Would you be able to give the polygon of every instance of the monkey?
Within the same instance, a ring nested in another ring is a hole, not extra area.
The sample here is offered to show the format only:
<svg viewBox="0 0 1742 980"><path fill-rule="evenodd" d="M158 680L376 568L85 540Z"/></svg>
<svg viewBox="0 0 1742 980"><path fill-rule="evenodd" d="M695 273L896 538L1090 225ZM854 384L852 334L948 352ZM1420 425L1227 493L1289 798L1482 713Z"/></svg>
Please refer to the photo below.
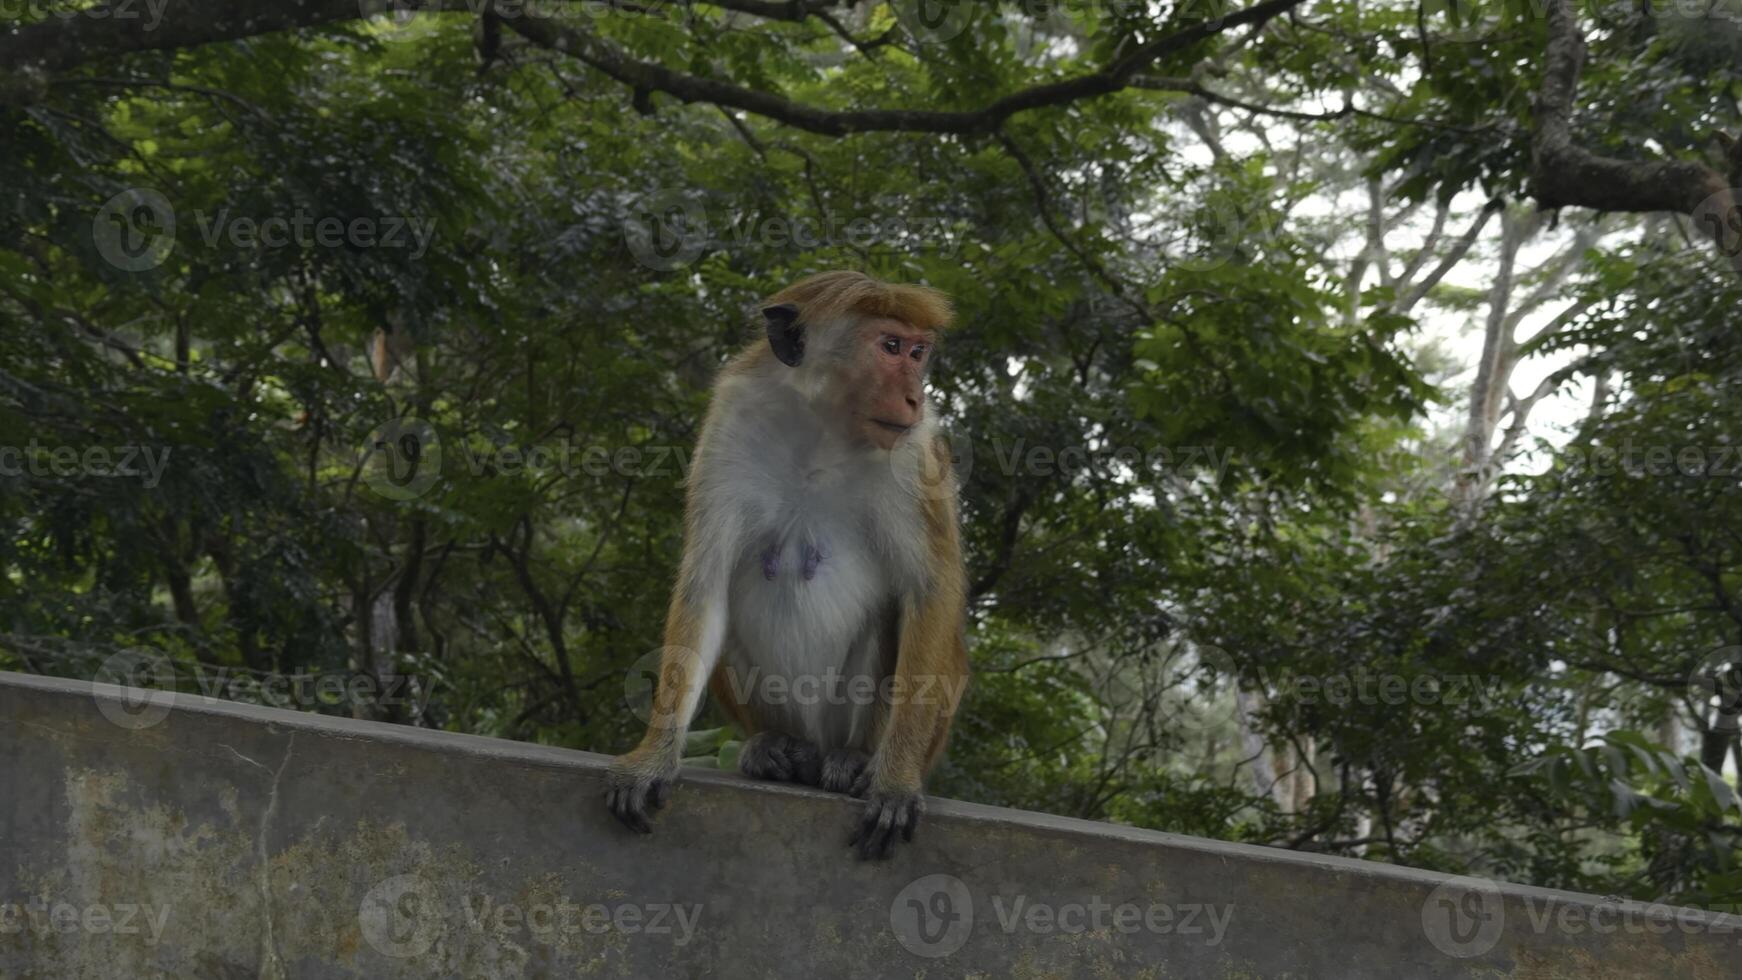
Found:
<svg viewBox="0 0 1742 980"><path fill-rule="evenodd" d="M685 732L701 701L703 685L746 735L739 754L740 770L750 777L807 784L865 800L847 845L863 860L889 857L898 839L911 841L924 807L923 780L941 757L969 675L965 628L966 591L956 486L948 444L928 406L925 385L938 337L955 315L948 297L931 287L884 282L857 271L818 273L770 296L750 314L759 334L718 375L690 467L681 566L670 598L652 718L638 747L612 761L607 774L607 808L630 829L646 834L676 780Z"/></svg>

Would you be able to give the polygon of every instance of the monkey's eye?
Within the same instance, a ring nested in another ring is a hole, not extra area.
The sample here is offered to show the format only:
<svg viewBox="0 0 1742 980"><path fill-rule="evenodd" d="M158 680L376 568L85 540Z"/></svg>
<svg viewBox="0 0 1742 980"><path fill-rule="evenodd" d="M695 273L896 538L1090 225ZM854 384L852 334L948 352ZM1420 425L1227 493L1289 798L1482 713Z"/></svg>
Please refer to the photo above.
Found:
<svg viewBox="0 0 1742 980"><path fill-rule="evenodd" d="M899 356L900 352L900 341L897 337L890 336L883 339L882 344L882 348L886 353Z"/></svg>
<svg viewBox="0 0 1742 980"><path fill-rule="evenodd" d="M926 344L915 344L911 352L911 357L917 361L923 361L928 350Z"/></svg>

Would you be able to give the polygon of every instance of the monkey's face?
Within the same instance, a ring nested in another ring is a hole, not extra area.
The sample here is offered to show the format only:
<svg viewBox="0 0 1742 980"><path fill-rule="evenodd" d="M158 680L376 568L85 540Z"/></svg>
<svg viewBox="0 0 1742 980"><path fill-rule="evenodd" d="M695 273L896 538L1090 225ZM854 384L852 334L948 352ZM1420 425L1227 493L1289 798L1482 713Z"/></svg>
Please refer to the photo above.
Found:
<svg viewBox="0 0 1742 980"><path fill-rule="evenodd" d="M777 361L800 372L795 379L820 414L841 427L848 437L885 451L893 448L925 418L924 380L930 365L935 333L893 317L872 315L812 325L804 322L798 304L782 303L763 308L770 350Z"/></svg>
<svg viewBox="0 0 1742 980"><path fill-rule="evenodd" d="M931 355L934 337L930 331L918 330L891 318L869 318L858 324L848 389L852 394L852 417L862 435L875 447L889 451L923 419L925 408L924 379Z"/></svg>

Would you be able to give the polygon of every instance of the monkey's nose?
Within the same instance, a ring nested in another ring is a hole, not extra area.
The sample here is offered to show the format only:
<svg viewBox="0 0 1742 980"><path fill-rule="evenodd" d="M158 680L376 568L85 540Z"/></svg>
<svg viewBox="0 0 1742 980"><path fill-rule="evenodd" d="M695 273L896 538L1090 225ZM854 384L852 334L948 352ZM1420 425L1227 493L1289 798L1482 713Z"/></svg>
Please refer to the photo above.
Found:
<svg viewBox="0 0 1742 980"><path fill-rule="evenodd" d="M904 398L908 408L917 413L921 405L921 401L916 395L909 395Z"/></svg>

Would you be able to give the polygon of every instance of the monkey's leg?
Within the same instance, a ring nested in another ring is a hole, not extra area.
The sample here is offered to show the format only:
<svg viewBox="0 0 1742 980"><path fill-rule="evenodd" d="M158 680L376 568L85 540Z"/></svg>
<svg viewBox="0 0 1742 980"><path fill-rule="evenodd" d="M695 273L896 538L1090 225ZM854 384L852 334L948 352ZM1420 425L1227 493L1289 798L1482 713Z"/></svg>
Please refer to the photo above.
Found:
<svg viewBox="0 0 1742 980"><path fill-rule="evenodd" d="M870 758L866 753L850 748L832 750L823 758L819 787L827 791L863 797L869 787L869 766Z"/></svg>
<svg viewBox="0 0 1742 980"><path fill-rule="evenodd" d="M821 752L813 743L778 731L768 730L753 735L742 746L739 757L740 769L745 775L759 779L796 782L808 785L818 785L821 778L823 763Z"/></svg>
<svg viewBox="0 0 1742 980"><path fill-rule="evenodd" d="M735 682L733 676L732 656L729 650L714 671L708 683L708 692L725 715L747 738L761 730L751 704Z"/></svg>
<svg viewBox="0 0 1742 980"><path fill-rule="evenodd" d="M887 718L879 735L878 749L870 764L866 804L849 846L856 846L860 859L885 858L892 852L897 837L910 842L924 807L922 792L924 776L941 753L949 727L967 679L967 660L962 631L963 606L958 588L945 588L917 603L904 603L900 626L899 650Z"/></svg>
<svg viewBox="0 0 1742 980"><path fill-rule="evenodd" d="M721 709L747 737L739 753L739 769L752 778L817 785L821 777L822 761L820 750L808 741L765 727L755 705L733 679L734 658L730 652L722 660L709 681L708 689Z"/></svg>
<svg viewBox="0 0 1742 980"><path fill-rule="evenodd" d="M649 811L661 808L677 775L685 734L702 696L706 679L720 656L725 631L726 606L723 594L692 602L681 587L675 592L669 609L659 677L646 733L637 748L613 760L608 771L606 801L611 812L628 827L642 833L650 833Z"/></svg>

